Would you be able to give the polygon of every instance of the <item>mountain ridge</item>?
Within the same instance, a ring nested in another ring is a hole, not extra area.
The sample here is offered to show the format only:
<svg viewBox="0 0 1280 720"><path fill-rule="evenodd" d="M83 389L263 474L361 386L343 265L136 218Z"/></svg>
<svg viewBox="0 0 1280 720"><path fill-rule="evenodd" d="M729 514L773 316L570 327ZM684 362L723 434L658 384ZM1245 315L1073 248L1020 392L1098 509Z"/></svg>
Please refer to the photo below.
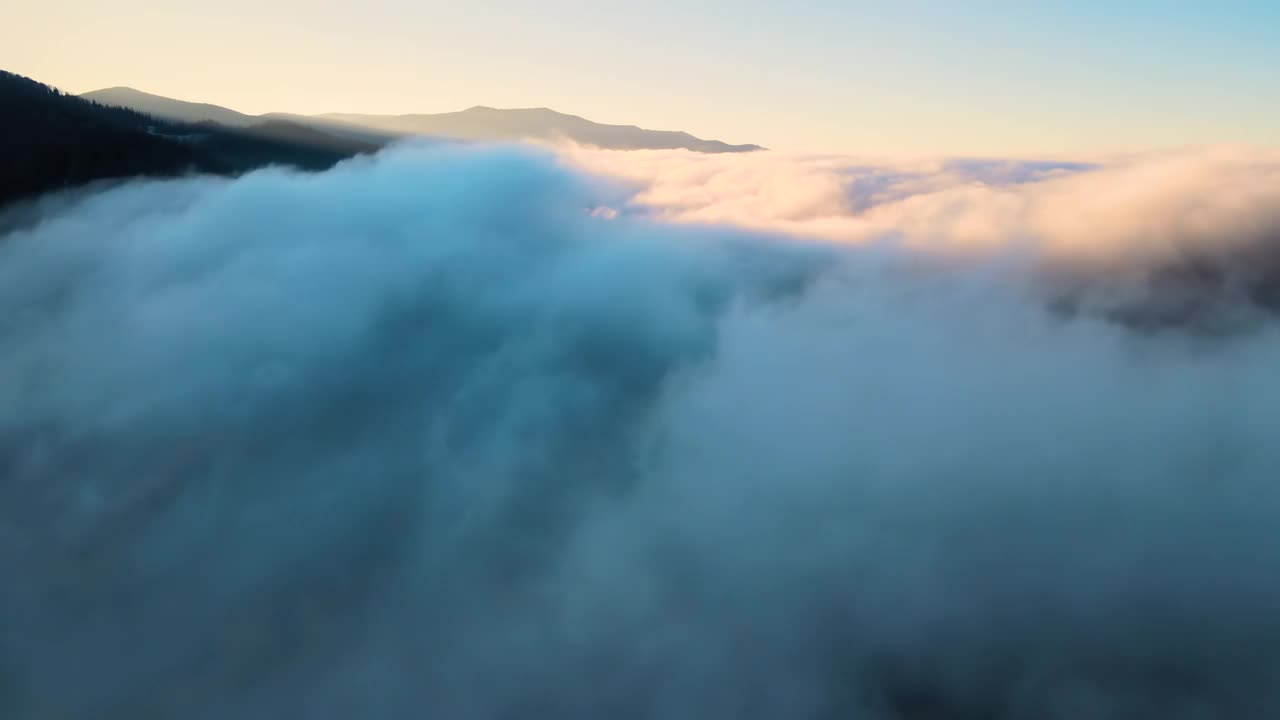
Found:
<svg viewBox="0 0 1280 720"><path fill-rule="evenodd" d="M265 120L281 119L309 126L330 134L340 134L367 141L385 141L408 136L427 136L450 139L480 141L540 140L545 141L567 140L606 149L627 150L650 149L683 149L705 153L748 152L765 149L755 144L734 145L717 140L704 140L684 131L646 129L635 125L605 124L545 107L525 108L501 108L479 105L455 112L384 115L361 113L325 113L310 115L277 112L249 115L218 105L180 100L148 93L124 85L83 93L81 97L103 104L125 107L166 119L184 122L212 121L233 127L248 127Z"/></svg>
<svg viewBox="0 0 1280 720"><path fill-rule="evenodd" d="M259 118L224 107L208 103L185 101L145 92L128 86L117 86L82 93L79 97L104 105L128 108L167 120L191 123L210 121L231 127L245 127L257 122Z"/></svg>

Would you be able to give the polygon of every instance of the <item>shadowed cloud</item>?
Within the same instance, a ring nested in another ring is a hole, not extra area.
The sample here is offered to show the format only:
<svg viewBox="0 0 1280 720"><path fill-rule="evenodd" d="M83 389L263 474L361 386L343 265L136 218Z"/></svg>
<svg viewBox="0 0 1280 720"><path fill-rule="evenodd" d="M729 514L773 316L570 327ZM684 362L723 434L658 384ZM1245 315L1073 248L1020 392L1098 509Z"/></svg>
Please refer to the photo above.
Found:
<svg viewBox="0 0 1280 720"><path fill-rule="evenodd" d="M1097 166L871 163L754 154L716 161L682 155L405 145L310 176L271 169L236 178L134 183L70 201L0 239L0 716L16 718L289 717L837 718L1272 717L1280 706L1280 549L1277 545L1280 323L1229 281L1214 306L1248 320L1207 336L1179 321L1152 333L1114 316L1130 299L1166 296L1148 281L1191 247L1229 278L1244 278L1275 242L1273 164L1238 154L1144 158Z"/></svg>

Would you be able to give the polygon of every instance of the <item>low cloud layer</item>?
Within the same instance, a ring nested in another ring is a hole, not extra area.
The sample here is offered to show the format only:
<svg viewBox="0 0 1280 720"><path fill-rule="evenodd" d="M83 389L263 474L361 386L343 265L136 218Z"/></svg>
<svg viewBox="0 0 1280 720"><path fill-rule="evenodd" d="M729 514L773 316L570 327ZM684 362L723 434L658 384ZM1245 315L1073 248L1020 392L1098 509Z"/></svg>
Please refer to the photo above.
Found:
<svg viewBox="0 0 1280 720"><path fill-rule="evenodd" d="M1069 162L967 159L864 159L840 156L800 156L770 153L718 157L684 152L613 152L569 147L560 149L569 164L628 182L635 193L613 211L680 223L724 224L800 238L818 238L843 244L886 245L917 256L989 263L1017 256L1048 284L1041 290L1063 308L1085 303L1091 311L1147 325L1194 324L1213 331L1247 322L1241 307L1280 308L1280 152L1226 147Z"/></svg>
<svg viewBox="0 0 1280 720"><path fill-rule="evenodd" d="M1231 150L1084 164L956 162L859 164L847 159L468 148L399 148L313 176L266 170L240 179L134 183L79 199L0 239L0 706L0 717L381 718L1270 718L1280 711L1280 444L1280 338L1273 268L1280 196L1275 159Z"/></svg>
<svg viewBox="0 0 1280 720"><path fill-rule="evenodd" d="M1124 157L1102 162L937 159L896 160L758 153L733 156L715 156L676 151L616 152L570 148L563 150L571 162L586 169L627 178L639 188L630 205L671 221L733 224L843 242L866 242L892 237L918 248L975 250L1033 243L1058 253L1153 256L1182 249L1189 243L1219 245L1248 238L1262 223L1270 230L1280 223L1280 155L1274 151L1224 148Z"/></svg>

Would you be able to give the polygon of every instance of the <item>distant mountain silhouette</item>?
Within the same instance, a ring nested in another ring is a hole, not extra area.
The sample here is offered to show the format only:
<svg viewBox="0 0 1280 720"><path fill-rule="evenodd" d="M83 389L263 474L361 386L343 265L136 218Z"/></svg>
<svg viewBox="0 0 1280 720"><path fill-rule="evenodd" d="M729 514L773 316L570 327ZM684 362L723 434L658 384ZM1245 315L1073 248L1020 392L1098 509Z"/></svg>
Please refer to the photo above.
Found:
<svg viewBox="0 0 1280 720"><path fill-rule="evenodd" d="M646 149L686 149L704 153L743 152L763 149L756 145L732 145L716 140L704 140L684 132L649 130L632 125L610 125L597 123L578 116L561 113L547 108L505 109L478 106L463 111L439 114L418 114L387 116L354 114L324 114L318 118L400 134L421 134L475 140L514 140L518 139L559 140L565 139L602 148L623 150Z"/></svg>
<svg viewBox="0 0 1280 720"><path fill-rule="evenodd" d="M272 112L262 116L246 115L220 106L176 100L123 87L88 92L81 97L103 103L133 109L172 121L189 122L212 121L235 127L248 127L262 120L280 120L312 127L327 134L379 144L397 136L420 135L469 140L567 140L608 149L628 150L643 149L686 149L703 153L744 152L763 149L756 145L733 145L715 140L704 140L684 132L649 130L630 125L607 125L545 108L519 109L501 109L479 106L458 112L435 114L383 115L333 113L311 116Z"/></svg>
<svg viewBox="0 0 1280 720"><path fill-rule="evenodd" d="M272 164L289 165L300 169L321 170L355 154L376 151L380 145L326 134L314 128L278 120L266 121L235 128L208 121L191 124L157 118L132 109L104 105L62 92L25 77L0 70L0 207L22 198L102 180L147 176L173 176L191 172L235 174Z"/></svg>
<svg viewBox="0 0 1280 720"><path fill-rule="evenodd" d="M84 93L79 97L104 105L128 108L162 119L186 123L214 122L229 127L244 127L260 122L259 118L212 104L188 102L147 93L128 87L114 87Z"/></svg>

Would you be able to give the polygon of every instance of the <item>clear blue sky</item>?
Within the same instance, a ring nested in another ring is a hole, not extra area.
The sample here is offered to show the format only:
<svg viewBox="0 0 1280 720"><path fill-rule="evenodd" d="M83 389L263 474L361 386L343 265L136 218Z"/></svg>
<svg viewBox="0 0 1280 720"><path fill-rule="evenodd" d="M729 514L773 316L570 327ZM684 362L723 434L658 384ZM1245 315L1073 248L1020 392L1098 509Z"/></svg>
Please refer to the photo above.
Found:
<svg viewBox="0 0 1280 720"><path fill-rule="evenodd" d="M252 111L436 112L482 104L502 107L547 106L599 120L690 131L702 136L795 149L865 152L1047 153L1223 142L1280 145L1280 1L1004 1L714 0L640 3L603 0L517 0L497 1L367 0L361 3L314 0L17 0L0 29L4 67L77 92L115 84Z"/></svg>

